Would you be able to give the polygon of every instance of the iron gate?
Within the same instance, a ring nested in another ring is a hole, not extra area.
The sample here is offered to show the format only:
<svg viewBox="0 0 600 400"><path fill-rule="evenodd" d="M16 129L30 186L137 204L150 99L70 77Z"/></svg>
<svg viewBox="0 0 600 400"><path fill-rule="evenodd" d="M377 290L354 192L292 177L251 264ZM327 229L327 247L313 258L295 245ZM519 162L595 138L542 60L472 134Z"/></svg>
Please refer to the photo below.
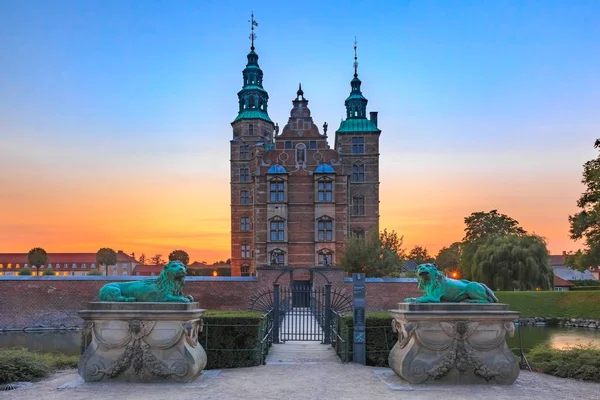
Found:
<svg viewBox="0 0 600 400"><path fill-rule="evenodd" d="M328 284L320 288L312 287L309 281L295 281L288 287L280 288L278 284L274 284L273 297L274 308L273 343L283 343L287 341L320 341L327 344L331 343L330 335L331 315L329 311L331 306L331 285Z"/></svg>

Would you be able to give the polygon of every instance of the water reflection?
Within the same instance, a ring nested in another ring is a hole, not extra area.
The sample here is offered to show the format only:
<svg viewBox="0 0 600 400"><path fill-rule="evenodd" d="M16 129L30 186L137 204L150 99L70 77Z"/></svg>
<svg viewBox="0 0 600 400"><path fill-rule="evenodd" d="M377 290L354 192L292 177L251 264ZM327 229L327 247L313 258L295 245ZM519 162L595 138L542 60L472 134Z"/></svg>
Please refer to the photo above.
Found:
<svg viewBox="0 0 600 400"><path fill-rule="evenodd" d="M81 352L81 331L50 331L30 332L16 331L14 332L0 332L0 348L19 347L24 347L34 351L45 352L62 353L68 355L79 355Z"/></svg>
<svg viewBox="0 0 600 400"><path fill-rule="evenodd" d="M546 343L551 347L555 349L565 349L571 347L591 345L600 348L600 331L582 328L547 327L545 326L522 326L517 328L517 330L512 338L507 337L507 344L512 349L519 349L519 334L518 329L521 329L521 335L523 343L523 347L526 352L540 344Z"/></svg>

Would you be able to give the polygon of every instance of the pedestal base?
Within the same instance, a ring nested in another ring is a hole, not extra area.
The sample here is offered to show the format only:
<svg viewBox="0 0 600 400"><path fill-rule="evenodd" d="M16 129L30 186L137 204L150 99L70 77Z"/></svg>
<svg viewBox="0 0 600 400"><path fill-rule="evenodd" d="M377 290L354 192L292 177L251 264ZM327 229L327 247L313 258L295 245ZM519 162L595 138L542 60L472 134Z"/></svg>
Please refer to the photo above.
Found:
<svg viewBox="0 0 600 400"><path fill-rule="evenodd" d="M389 365L395 373L411 384L438 382L448 384L476 384L480 383L511 384L517 379L520 371L518 361L506 344L505 336L514 334L514 320L518 318L518 313L509 310L506 304L436 303L413 304L409 303L399 303L398 309L390 311L393 317L392 326L393 330L398 333L398 341L391 351L389 357Z"/></svg>
<svg viewBox="0 0 600 400"><path fill-rule="evenodd" d="M86 382L113 380L132 382L154 382L168 380L180 382L188 382L199 376L207 363L206 353L198 341L198 333L202 331L202 316L205 310L198 308L198 303L141 303L91 302L87 310L80 311L79 315L85 320L85 337L91 336L91 341L80 360L78 372Z"/></svg>

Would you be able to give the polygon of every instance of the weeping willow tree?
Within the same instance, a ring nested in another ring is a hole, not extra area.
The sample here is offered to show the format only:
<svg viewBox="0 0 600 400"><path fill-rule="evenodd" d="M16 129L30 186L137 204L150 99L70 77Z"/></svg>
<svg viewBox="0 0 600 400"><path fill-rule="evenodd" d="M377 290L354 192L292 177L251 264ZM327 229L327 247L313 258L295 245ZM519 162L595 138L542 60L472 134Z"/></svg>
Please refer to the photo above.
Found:
<svg viewBox="0 0 600 400"><path fill-rule="evenodd" d="M484 283L494 290L548 290L553 288L554 274L549 262L549 255L545 241L541 237L534 235L503 235L491 237L477 249L471 268L471 279Z"/></svg>

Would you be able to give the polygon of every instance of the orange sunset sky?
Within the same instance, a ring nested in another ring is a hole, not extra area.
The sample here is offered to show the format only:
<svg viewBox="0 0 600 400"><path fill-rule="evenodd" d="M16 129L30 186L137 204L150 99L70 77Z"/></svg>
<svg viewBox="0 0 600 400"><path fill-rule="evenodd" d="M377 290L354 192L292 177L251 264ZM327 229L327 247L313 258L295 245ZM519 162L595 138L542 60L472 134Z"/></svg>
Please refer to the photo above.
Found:
<svg viewBox="0 0 600 400"><path fill-rule="evenodd" d="M307 1L301 17L292 5L265 2L253 10L259 23L256 47L269 97L269 116L283 128L300 80L317 127L328 121L330 146L351 87L354 37L358 40L359 74L369 111L379 111L380 143L380 226L404 236L405 247L424 246L432 253L463 238L464 220L471 212L497 210L518 220L523 228L546 238L552 254L573 250L582 246L568 238L568 216L577 212L576 202L584 188L581 182L582 164L598 155L593 145L600 131L600 52L600 23L597 3L557 2L546 7L536 2L383 2L363 7L362 3ZM168 2L142 6L143 2L69 2L57 4L8 2L0 6L0 46L6 56L0 66L0 252L26 252L37 245L49 252L96 252L101 246L149 256L159 253L165 258L173 249L185 249L194 261L219 261L230 257L229 142L246 60L250 11L234 2Z"/></svg>

